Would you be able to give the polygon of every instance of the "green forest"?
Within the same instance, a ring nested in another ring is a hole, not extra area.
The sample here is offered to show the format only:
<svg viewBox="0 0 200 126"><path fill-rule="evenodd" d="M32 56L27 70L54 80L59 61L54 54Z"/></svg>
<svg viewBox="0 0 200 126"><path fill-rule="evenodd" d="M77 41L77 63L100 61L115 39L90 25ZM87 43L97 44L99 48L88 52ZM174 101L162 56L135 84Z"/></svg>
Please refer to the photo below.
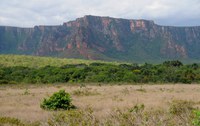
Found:
<svg viewBox="0 0 200 126"><path fill-rule="evenodd" d="M111 63L95 62L75 64L69 64L58 66L60 65L48 65L40 67L31 67L24 65L17 65L19 66L12 65L8 66L4 65L0 65L0 84L12 84L23 83L38 84L45 83L43 84L50 83L77 83L81 82L88 83L93 82L112 83L119 82L136 83L134 84L141 83L200 83L200 65L195 63L193 64L185 64L185 66L182 62L178 61L166 61L160 64L150 64L146 63L142 65L133 63L133 64L119 63L121 64Z"/></svg>

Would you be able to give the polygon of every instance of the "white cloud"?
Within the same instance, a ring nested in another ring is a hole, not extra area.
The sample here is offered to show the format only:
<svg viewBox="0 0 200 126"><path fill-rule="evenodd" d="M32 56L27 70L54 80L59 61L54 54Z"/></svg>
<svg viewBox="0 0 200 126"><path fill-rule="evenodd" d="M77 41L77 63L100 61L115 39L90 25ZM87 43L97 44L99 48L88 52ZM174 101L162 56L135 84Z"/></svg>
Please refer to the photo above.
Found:
<svg viewBox="0 0 200 126"><path fill-rule="evenodd" d="M15 26L28 27L36 25L58 25L63 23L85 15L89 15L108 16L121 18L136 19L140 18L145 19L153 20L157 23L165 25L200 25L200 0L182 0L180 1L174 0L125 0L121 1L117 0L56 0L0 0L0 7L1 8L0 15L0 25L10 25Z"/></svg>

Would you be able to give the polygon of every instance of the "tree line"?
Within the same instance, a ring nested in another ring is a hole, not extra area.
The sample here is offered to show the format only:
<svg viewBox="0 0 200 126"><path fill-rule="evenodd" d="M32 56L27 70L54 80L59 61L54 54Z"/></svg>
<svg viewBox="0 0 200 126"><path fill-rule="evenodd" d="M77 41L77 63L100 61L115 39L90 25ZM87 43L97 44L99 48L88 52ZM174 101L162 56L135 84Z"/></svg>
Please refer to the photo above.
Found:
<svg viewBox="0 0 200 126"><path fill-rule="evenodd" d="M134 64L118 64L96 63L92 63L88 65L84 64L70 64L64 65L60 67L54 66L47 66L39 68L32 68L21 66L9 66L11 67L0 66L0 84L31 83L31 84L40 83L62 83L93 82L97 82L108 83L113 82L142 83L200 83L200 65L195 63L193 64L185 65L179 61L166 61L161 64L150 64L146 63L142 65Z"/></svg>

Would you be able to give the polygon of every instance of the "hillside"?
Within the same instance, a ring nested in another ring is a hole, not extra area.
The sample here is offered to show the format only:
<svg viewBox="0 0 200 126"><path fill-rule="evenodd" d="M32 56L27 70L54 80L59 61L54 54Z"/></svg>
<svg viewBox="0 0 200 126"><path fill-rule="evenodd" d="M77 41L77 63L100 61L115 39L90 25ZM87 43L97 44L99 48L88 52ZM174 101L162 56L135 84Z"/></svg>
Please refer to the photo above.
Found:
<svg viewBox="0 0 200 126"><path fill-rule="evenodd" d="M97 62L100 63L116 64L120 64L116 62L109 62L89 60L75 59L58 58L46 57L33 56L19 55L0 55L0 65L5 67L9 67L20 66L32 68L38 68L48 66L53 66L58 67L63 66L69 64L88 64L86 65Z"/></svg>
<svg viewBox="0 0 200 126"><path fill-rule="evenodd" d="M161 26L156 24L152 21L144 20L135 20L119 19L107 17L85 16L74 21L67 22L62 25L56 26L36 26L33 28L22 28L3 26L0 27L0 54L24 54L42 56L47 56L71 58L76 58L96 60L104 60L111 61L115 60L119 61L140 62L161 62L167 60L172 60L177 59L188 62L191 61L200 61L200 27L183 27Z"/></svg>

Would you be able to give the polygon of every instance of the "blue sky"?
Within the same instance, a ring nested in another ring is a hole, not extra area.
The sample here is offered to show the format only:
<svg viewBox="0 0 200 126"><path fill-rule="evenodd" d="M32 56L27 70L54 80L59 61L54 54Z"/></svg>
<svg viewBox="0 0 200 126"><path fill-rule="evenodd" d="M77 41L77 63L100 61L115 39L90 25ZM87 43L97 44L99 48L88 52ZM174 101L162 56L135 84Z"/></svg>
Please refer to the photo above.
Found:
<svg viewBox="0 0 200 126"><path fill-rule="evenodd" d="M193 26L200 25L200 0L0 0L0 7L1 8L0 15L0 25L4 25L24 27L32 27L36 25L59 25L65 22L87 15L107 16L119 18L136 19L141 19L154 20L158 24L162 25L185 26Z"/></svg>

